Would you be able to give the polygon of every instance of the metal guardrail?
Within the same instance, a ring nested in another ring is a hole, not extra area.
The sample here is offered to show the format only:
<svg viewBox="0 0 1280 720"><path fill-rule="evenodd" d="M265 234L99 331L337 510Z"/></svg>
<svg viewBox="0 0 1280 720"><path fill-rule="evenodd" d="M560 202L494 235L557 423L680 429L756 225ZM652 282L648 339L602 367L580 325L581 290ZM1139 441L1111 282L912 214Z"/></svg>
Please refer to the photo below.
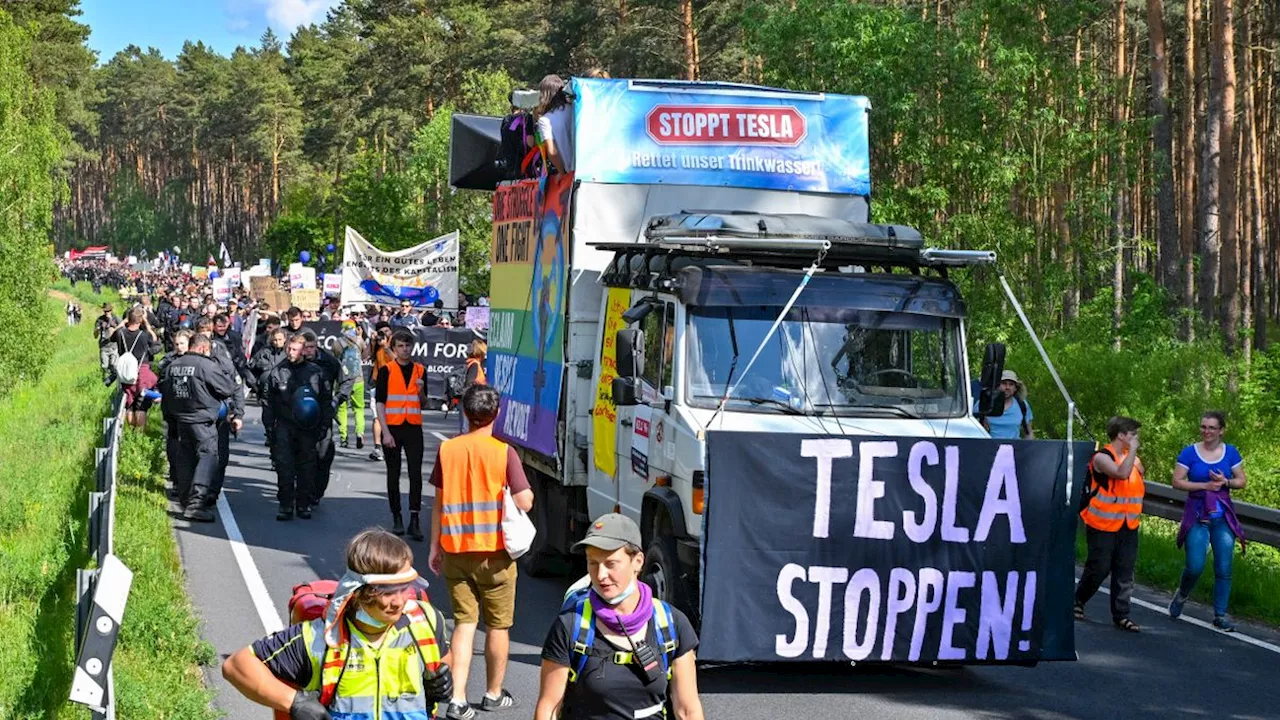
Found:
<svg viewBox="0 0 1280 720"><path fill-rule="evenodd" d="M1256 542L1280 549L1280 510L1246 503L1234 502L1235 511L1248 542ZM1150 481L1145 481L1146 495L1143 506L1143 513L1179 522L1182 517L1187 493L1163 484Z"/></svg>
<svg viewBox="0 0 1280 720"><path fill-rule="evenodd" d="M88 706L94 718L115 719L115 700L111 661L133 574L114 554L115 508L119 451L125 413L123 393L118 389L112 401L112 415L104 419L103 446L97 449L94 490L90 494L88 524L89 550L96 567L77 570L76 582L77 594L75 631L77 658L70 696L70 701Z"/></svg>

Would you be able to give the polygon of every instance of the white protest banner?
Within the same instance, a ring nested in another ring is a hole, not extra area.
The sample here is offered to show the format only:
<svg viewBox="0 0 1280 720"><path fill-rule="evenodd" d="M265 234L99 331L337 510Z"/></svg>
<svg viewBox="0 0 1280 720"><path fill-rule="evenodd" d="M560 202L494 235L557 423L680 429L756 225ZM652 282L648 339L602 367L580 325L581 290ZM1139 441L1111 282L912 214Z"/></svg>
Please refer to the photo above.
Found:
<svg viewBox="0 0 1280 720"><path fill-rule="evenodd" d="M326 297L341 297L342 287L342 275L339 273L326 273L323 277L323 295Z"/></svg>
<svg viewBox="0 0 1280 720"><path fill-rule="evenodd" d="M223 269L223 274L227 279L229 288L241 287L242 270L238 267L231 267Z"/></svg>
<svg viewBox="0 0 1280 720"><path fill-rule="evenodd" d="M456 231L410 248L386 253L371 244L352 228L347 227L343 257L341 297L346 304L370 304L397 305L406 299L423 308L432 306L436 300L442 300L446 309L457 309L459 235Z"/></svg>
<svg viewBox="0 0 1280 720"><path fill-rule="evenodd" d="M315 268L306 266L299 263L295 263L290 266L290 290L297 290L316 289L316 272Z"/></svg>
<svg viewBox="0 0 1280 720"><path fill-rule="evenodd" d="M212 284L214 299L218 305L225 305L230 301L232 293L231 286L228 278L224 275L213 279Z"/></svg>
<svg viewBox="0 0 1280 720"><path fill-rule="evenodd" d="M267 271L269 275L272 263L270 258L260 258L258 262L258 267L264 267Z"/></svg>

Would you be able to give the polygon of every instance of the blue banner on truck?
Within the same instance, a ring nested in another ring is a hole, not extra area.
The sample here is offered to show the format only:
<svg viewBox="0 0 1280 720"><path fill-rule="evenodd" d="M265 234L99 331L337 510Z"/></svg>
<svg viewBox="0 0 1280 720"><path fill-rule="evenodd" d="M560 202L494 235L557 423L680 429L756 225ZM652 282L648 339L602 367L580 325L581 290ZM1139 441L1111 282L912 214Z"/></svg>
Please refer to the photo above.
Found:
<svg viewBox="0 0 1280 720"><path fill-rule="evenodd" d="M868 101L864 97L814 93L802 93L745 86L628 80L574 79L576 177L582 182L719 186L869 195Z"/></svg>
<svg viewBox="0 0 1280 720"><path fill-rule="evenodd" d="M760 661L954 662L1023 664L1075 658L1072 609L1076 504L1066 499L1066 442L874 437L823 437L714 431L709 433L700 660L723 662ZM1075 443L1075 486L1083 481L1092 444Z"/></svg>

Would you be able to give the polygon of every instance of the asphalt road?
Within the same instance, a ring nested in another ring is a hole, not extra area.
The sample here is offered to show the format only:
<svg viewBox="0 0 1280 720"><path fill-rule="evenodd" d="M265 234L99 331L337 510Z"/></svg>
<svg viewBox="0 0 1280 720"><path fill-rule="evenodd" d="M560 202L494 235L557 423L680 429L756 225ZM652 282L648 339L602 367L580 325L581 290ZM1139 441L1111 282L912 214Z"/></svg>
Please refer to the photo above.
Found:
<svg viewBox="0 0 1280 720"><path fill-rule="evenodd" d="M1135 606L1134 619L1145 628L1139 636L1113 629L1101 593L1088 608L1093 622L1076 623L1079 662L1043 664L1035 668L987 667L939 670L824 664L704 668L698 674L706 717L748 720L789 717L826 718L1275 718L1280 716L1280 636L1268 629L1240 626L1267 648L1187 622L1173 622L1161 611ZM251 642L287 616L285 605L295 584L318 578L338 578L344 571L343 545L360 528L389 524L382 463L367 460L368 450L339 450L328 495L311 521L276 522L275 479L270 469L257 409L251 406L249 420L233 450L219 523L202 525L174 519L189 588L206 637L221 659ZM498 715L529 718L536 698L541 643L570 579L520 578L507 685L521 705ZM216 705L230 718L267 718L268 711L241 698L214 667L205 669L208 682L217 691ZM456 432L456 417L431 413L425 424L427 476L440 440ZM443 583L426 568L427 543L414 543L418 568L432 583L431 597L448 616L450 611ZM468 694L476 702L483 691L483 657L476 657ZM1139 590L1137 598L1163 608L1168 598ZM1206 620L1212 615L1207 609L1188 605L1186 616ZM230 541L228 519L235 520L243 545ZM423 512L430 512L429 486Z"/></svg>

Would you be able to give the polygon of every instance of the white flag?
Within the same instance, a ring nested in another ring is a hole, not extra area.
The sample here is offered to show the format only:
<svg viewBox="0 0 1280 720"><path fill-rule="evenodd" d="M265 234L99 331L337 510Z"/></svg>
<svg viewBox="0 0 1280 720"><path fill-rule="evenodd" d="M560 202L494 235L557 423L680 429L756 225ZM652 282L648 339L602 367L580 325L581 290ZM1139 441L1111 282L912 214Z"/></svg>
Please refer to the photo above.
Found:
<svg viewBox="0 0 1280 720"><path fill-rule="evenodd" d="M223 267L230 267L232 264L232 260L230 254L227 249L224 242L220 244L220 258L221 258Z"/></svg>

